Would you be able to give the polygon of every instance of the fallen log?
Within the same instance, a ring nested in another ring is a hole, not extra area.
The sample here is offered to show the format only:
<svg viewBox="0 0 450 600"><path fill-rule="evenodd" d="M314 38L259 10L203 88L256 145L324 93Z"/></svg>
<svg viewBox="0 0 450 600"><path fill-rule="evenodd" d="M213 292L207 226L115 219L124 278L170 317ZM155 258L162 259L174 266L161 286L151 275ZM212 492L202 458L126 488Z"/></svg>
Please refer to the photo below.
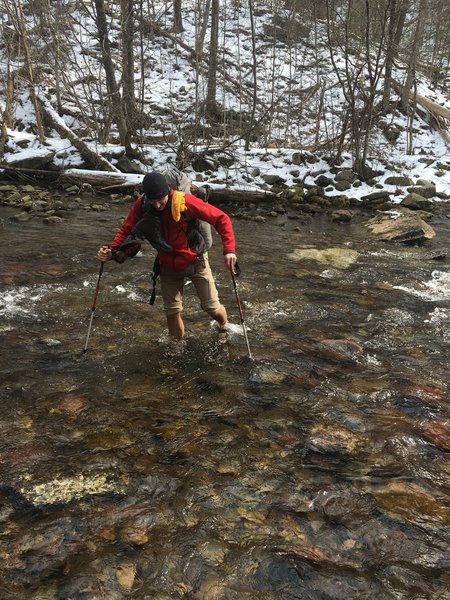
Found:
<svg viewBox="0 0 450 600"><path fill-rule="evenodd" d="M64 171L52 171L9 167L7 164L0 164L0 169L3 168L7 171L22 172L33 175L36 180L43 176L48 179L50 174L59 186L75 185L79 186L80 190L89 189L103 194L120 193L141 193L141 184L144 174L140 175L127 173L98 171L91 171L87 169L71 169ZM213 188L209 187L208 200L211 204L233 202L247 204L252 203L275 202L279 201L279 196L271 192L254 190L241 190L226 188ZM197 186L193 184L191 188L193 191Z"/></svg>
<svg viewBox="0 0 450 600"><path fill-rule="evenodd" d="M121 172L107 160L95 152L68 127L63 120L53 108L44 96L38 96L38 100L42 109L45 114L48 121L53 128L60 134L62 138L67 138L71 143L79 152L86 164L93 168L111 172Z"/></svg>
<svg viewBox="0 0 450 600"><path fill-rule="evenodd" d="M224 188L219 189L210 189L208 199L212 204L216 203L225 202L251 203L272 202L278 201L279 199L278 195L270 192L249 190L239 190Z"/></svg>
<svg viewBox="0 0 450 600"><path fill-rule="evenodd" d="M95 172L89 173L85 171L83 173L65 172L60 175L58 182L63 185L78 185L80 188L84 186L89 186L104 193L112 193L115 191L123 191L126 189L131 189L137 185L134 183L126 182L126 179L119 174L121 173L112 173L109 175L106 173Z"/></svg>
<svg viewBox="0 0 450 600"><path fill-rule="evenodd" d="M252 190L240 190L225 188L209 188L208 201L212 204L226 202L249 203L274 202L279 200L279 196L271 192ZM140 188L140 182L119 182L119 179L113 182L113 178L109 177L109 185L101 188L102 193L119 193L128 189L130 192L136 188ZM98 181L93 180L92 185L94 187L98 186ZM82 181L87 181L84 177ZM198 186L191 186L193 188Z"/></svg>
<svg viewBox="0 0 450 600"><path fill-rule="evenodd" d="M144 174L140 175L125 173L109 173L75 169L71 169L62 174L60 180L66 182L75 183L79 185L88 184L104 193L119 193L140 191L142 181ZM273 202L279 200L278 195L267 191L251 190L239 190L227 188L215 188L209 187L208 200L213 204L223 202L257 203L264 202ZM194 190L197 185L192 184L190 189Z"/></svg>

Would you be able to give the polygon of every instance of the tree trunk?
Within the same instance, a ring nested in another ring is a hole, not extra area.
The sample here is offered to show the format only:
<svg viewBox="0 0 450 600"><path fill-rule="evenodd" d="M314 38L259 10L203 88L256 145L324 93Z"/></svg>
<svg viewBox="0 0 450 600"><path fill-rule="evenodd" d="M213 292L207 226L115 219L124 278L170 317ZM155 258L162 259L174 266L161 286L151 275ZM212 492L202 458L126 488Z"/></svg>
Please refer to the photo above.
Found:
<svg viewBox="0 0 450 600"><path fill-rule="evenodd" d="M135 124L136 107L135 94L134 69L134 17L133 0L121 0L121 23L122 45L122 71L123 93L123 107L128 131L133 131Z"/></svg>
<svg viewBox="0 0 450 600"><path fill-rule="evenodd" d="M210 12L211 4L211 0L207 0L203 11L202 13L202 8L203 2L199 1L198 4L198 8L197 12L200 23L199 32L198 29L196 33L195 46L195 54L197 62L200 62L203 58L203 53L204 39L205 39L208 22L208 17Z"/></svg>
<svg viewBox="0 0 450 600"><path fill-rule="evenodd" d="M115 77L115 70L111 53L111 46L108 34L107 20L104 5L104 0L94 0L96 10L95 15L102 55L102 64L105 71L107 89L112 113L119 132L120 139L120 143L124 145L127 153L131 152L130 132L127 126L120 94Z"/></svg>
<svg viewBox="0 0 450 600"><path fill-rule="evenodd" d="M7 74L5 100L5 107L1 116L2 118L0 136L0 157L3 158L7 139L7 128L12 128L12 109L14 93L14 77L11 72L9 62L7 68Z"/></svg>
<svg viewBox="0 0 450 600"><path fill-rule="evenodd" d="M218 51L219 14L219 0L212 0L211 11L211 30L209 54L208 82L207 85L206 110L207 114L214 115L217 111L216 97L217 87L217 73Z"/></svg>
<svg viewBox="0 0 450 600"><path fill-rule="evenodd" d="M180 33L184 30L182 20L182 0L173 0L173 12L174 16L173 27L173 31L176 33Z"/></svg>
<svg viewBox="0 0 450 600"><path fill-rule="evenodd" d="M253 0L249 0L249 10L251 30L252 50L252 68L253 86L252 90L253 94L250 121L248 127L248 131L246 135L245 146L245 151L249 151L250 148L251 136L254 124L257 98L257 68L256 63L257 59L256 52L256 40L253 10Z"/></svg>
<svg viewBox="0 0 450 600"><path fill-rule="evenodd" d="M27 26L22 8L21 0L11 3L5 3L5 8L12 22L14 27L21 39L21 43L24 51L26 72L30 85L30 94L35 111L35 115L37 134L40 143L44 143L45 137L39 103L37 99L36 89L35 85L34 68L31 56L31 51L28 40L27 30Z"/></svg>
<svg viewBox="0 0 450 600"><path fill-rule="evenodd" d="M399 44L402 36L406 15L406 4L405 0L390 0L389 9L389 19L386 48L385 71L385 83L383 93L383 112L386 113L389 107L392 84L392 71L394 62L398 55Z"/></svg>
<svg viewBox="0 0 450 600"><path fill-rule="evenodd" d="M408 63L402 98L402 106L407 113L409 106L409 94L413 87L416 75L416 71L419 54L423 38L425 25L425 20L427 5L427 0L420 0L417 17L416 27L414 32L414 36Z"/></svg>

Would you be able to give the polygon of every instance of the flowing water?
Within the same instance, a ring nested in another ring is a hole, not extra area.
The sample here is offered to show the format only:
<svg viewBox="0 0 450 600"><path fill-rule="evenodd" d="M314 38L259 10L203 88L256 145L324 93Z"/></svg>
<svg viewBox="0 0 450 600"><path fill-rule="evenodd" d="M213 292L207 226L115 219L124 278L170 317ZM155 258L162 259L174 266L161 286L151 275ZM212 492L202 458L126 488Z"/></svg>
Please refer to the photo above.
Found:
<svg viewBox="0 0 450 600"><path fill-rule="evenodd" d="M224 268L217 238L210 255L222 300L228 309L232 326L223 340L199 307L191 286L186 286L185 317L188 339L180 346L168 341L159 296L152 308L148 303L152 254L150 247L124 265L108 263L104 269L87 352L83 354L99 267L94 255L99 244L109 241L128 207L115 207L105 214L79 209L64 224L46 225L36 219L20 224L9 219L14 209L2 207L2 260L0 266L1 411L0 416L0 597L6 600L193 599L197 600L438 599L450 599L450 422L448 353L450 334L449 273L447 260L433 260L429 248L389 244L369 239L360 217L348 224L333 224L327 216L298 221L282 214L263 223L234 219L242 273L237 282L253 357L249 359L231 281ZM442 217L433 225L438 233L435 244L445 248L449 241L449 221Z"/></svg>

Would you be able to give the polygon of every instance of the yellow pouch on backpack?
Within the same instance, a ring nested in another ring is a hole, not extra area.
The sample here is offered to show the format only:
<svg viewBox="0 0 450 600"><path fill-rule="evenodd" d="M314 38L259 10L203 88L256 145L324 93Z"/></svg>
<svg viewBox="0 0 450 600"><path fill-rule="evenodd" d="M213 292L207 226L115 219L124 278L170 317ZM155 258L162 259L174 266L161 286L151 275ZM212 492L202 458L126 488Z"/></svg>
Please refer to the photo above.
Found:
<svg viewBox="0 0 450 600"><path fill-rule="evenodd" d="M171 211L173 219L177 222L181 219L181 213L186 210L185 195L183 192L178 191L174 191L172 196L171 205Z"/></svg>

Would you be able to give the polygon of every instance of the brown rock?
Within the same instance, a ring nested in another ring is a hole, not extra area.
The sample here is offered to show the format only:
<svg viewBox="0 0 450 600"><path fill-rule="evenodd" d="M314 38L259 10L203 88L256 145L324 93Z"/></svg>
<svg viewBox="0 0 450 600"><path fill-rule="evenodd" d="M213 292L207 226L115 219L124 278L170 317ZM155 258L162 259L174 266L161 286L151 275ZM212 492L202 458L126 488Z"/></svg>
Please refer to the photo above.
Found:
<svg viewBox="0 0 450 600"><path fill-rule="evenodd" d="M426 223L423 219L409 211L405 213L394 211L396 212L386 212L379 215L369 221L366 226L375 235L381 239L387 241L410 242L422 242L428 239L432 239L436 234L432 227Z"/></svg>
<svg viewBox="0 0 450 600"><path fill-rule="evenodd" d="M422 523L442 524L447 523L450 516L448 508L443 503L422 487L414 483L398 480L394 480L377 490L374 495L375 501L381 510L393 516L415 523Z"/></svg>
<svg viewBox="0 0 450 600"><path fill-rule="evenodd" d="M445 450L450 450L450 424L439 421L430 421L422 425L421 432L424 438L431 443Z"/></svg>

